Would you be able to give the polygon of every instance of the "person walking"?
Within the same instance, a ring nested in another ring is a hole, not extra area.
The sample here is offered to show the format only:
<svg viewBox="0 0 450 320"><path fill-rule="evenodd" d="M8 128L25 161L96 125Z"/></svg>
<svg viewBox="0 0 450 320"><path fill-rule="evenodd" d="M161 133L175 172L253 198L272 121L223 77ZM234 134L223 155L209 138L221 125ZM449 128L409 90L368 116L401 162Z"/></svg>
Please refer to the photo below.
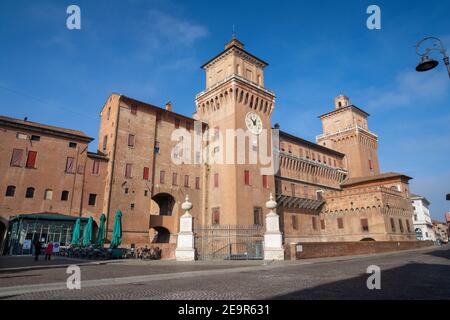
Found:
<svg viewBox="0 0 450 320"><path fill-rule="evenodd" d="M51 260L51 256L53 252L53 243L51 242L49 242L46 248L45 253L45 260L49 260L49 261Z"/></svg>
<svg viewBox="0 0 450 320"><path fill-rule="evenodd" d="M39 256L41 252L42 247L40 241L38 240L37 239L34 245L34 249L35 261L38 261L39 257Z"/></svg>

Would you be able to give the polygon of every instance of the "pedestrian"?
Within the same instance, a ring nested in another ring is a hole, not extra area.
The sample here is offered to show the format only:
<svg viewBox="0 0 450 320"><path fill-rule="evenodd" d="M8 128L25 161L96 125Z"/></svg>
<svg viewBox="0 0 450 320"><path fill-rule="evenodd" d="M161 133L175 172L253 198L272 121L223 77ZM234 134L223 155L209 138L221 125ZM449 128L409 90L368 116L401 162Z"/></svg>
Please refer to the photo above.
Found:
<svg viewBox="0 0 450 320"><path fill-rule="evenodd" d="M51 260L51 256L53 251L53 243L51 242L49 242L46 248L45 253L45 260L49 260L49 261Z"/></svg>
<svg viewBox="0 0 450 320"><path fill-rule="evenodd" d="M40 241L38 240L36 240L34 245L34 249L35 261L38 261L39 256L41 252L42 247Z"/></svg>

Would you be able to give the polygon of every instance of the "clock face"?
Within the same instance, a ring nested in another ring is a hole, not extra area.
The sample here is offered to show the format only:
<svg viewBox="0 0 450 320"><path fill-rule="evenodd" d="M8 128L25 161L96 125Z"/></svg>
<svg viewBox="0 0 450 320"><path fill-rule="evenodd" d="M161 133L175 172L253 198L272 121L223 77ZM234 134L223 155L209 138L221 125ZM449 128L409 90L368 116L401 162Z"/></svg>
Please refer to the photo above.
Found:
<svg viewBox="0 0 450 320"><path fill-rule="evenodd" d="M258 115L252 112L248 112L245 118L246 125L250 132L256 135L259 135L262 131L262 127L263 127L261 119Z"/></svg>

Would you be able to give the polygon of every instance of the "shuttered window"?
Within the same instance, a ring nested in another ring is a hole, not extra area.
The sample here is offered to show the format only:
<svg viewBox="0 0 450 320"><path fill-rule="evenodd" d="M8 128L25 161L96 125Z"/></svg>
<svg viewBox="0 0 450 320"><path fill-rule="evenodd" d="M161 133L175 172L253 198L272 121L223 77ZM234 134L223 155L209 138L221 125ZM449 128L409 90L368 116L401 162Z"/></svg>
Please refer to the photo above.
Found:
<svg viewBox="0 0 450 320"><path fill-rule="evenodd" d="M190 187L190 179L189 175L185 175L184 180L184 187L188 187L186 188Z"/></svg>
<svg viewBox="0 0 450 320"><path fill-rule="evenodd" d="M12 158L11 156L11 161L10 165L13 166L21 166L22 159L23 155L23 150L21 149L13 149Z"/></svg>
<svg viewBox="0 0 450 320"><path fill-rule="evenodd" d="M37 151L28 151L28 153L26 165L27 168L36 168Z"/></svg>
<svg viewBox="0 0 450 320"><path fill-rule="evenodd" d="M321 228L323 230L325 230L325 220L323 219L320 220Z"/></svg>
<svg viewBox="0 0 450 320"><path fill-rule="evenodd" d="M144 167L143 170L143 178L144 180L148 180L149 178L149 169L148 167Z"/></svg>
<svg viewBox="0 0 450 320"><path fill-rule="evenodd" d="M296 215L292 215L291 217L292 227L295 230L299 229L298 228L298 220Z"/></svg>
<svg viewBox="0 0 450 320"><path fill-rule="evenodd" d="M312 224L313 230L317 230L317 219L316 217L312 217Z"/></svg>
<svg viewBox="0 0 450 320"><path fill-rule="evenodd" d="M131 134L129 134L128 137L128 146L130 147L134 147L135 145L135 135Z"/></svg>
<svg viewBox="0 0 450 320"><path fill-rule="evenodd" d="M173 173L172 176L172 184L173 186L177 186L178 184L177 173Z"/></svg>
<svg viewBox="0 0 450 320"><path fill-rule="evenodd" d="M214 187L219 187L219 175L220 174L216 173L214 175Z"/></svg>
<svg viewBox="0 0 450 320"><path fill-rule="evenodd" d="M74 158L72 157L67 157L66 164L65 172L68 173L74 173Z"/></svg>
<svg viewBox="0 0 450 320"><path fill-rule="evenodd" d="M98 160L94 160L93 164L92 173L92 174L97 175L99 174L99 167L100 161Z"/></svg>
<svg viewBox="0 0 450 320"><path fill-rule="evenodd" d="M165 182L165 171L160 171L160 184L164 184Z"/></svg>
<svg viewBox="0 0 450 320"><path fill-rule="evenodd" d="M344 218L339 218L337 219L338 227L339 229L343 229L344 228L343 219Z"/></svg>
<svg viewBox="0 0 450 320"><path fill-rule="evenodd" d="M262 175L262 180L263 188L269 188L268 181L268 176L266 175Z"/></svg>
<svg viewBox="0 0 450 320"><path fill-rule="evenodd" d="M131 178L132 176L132 165L130 164L126 164L125 171L125 177L127 178Z"/></svg>
<svg viewBox="0 0 450 320"><path fill-rule="evenodd" d="M200 177L196 177L195 183L195 187L196 189L200 189Z"/></svg>
<svg viewBox="0 0 450 320"><path fill-rule="evenodd" d="M244 173L244 181L245 185L250 185L250 172L247 170L245 170Z"/></svg>
<svg viewBox="0 0 450 320"><path fill-rule="evenodd" d="M215 225L219 225L220 223L220 208L216 207L218 208L213 208L212 211L212 224Z"/></svg>
<svg viewBox="0 0 450 320"><path fill-rule="evenodd" d="M364 218L365 219L361 219L361 223L362 231L367 232L369 231L368 219Z"/></svg>

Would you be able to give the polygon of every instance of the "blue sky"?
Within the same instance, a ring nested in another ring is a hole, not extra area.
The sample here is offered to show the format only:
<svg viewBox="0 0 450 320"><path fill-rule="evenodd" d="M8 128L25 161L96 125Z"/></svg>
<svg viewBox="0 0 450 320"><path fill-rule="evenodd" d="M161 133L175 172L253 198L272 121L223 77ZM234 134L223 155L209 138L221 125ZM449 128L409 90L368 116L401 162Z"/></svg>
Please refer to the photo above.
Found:
<svg viewBox="0 0 450 320"><path fill-rule="evenodd" d="M427 10L423 10L423 1L260 1L99 1L45 1L1 0L0 5L0 114L82 130L93 137L97 137L99 111L109 94L117 92L161 106L169 99L174 103L174 111L189 115L193 112L195 94L204 89L204 78L200 65L219 52L230 38L233 23L239 39L245 43L246 49L270 64L266 71L266 86L277 94L277 99L273 122L279 122L283 130L314 141L316 135L321 133L321 124L317 116L331 110L333 97L340 93L348 95L353 103L371 114L369 128L379 135L379 152L382 171L398 171L414 177L411 183L412 192L424 195L432 202L431 211L434 218L443 219L443 213L450 210L450 202L445 202L445 193L450 192L450 83L442 62L437 69L421 74L414 72L418 59L413 45L426 35L439 36L450 49L450 1L426 1ZM66 29L66 9L72 3L81 7L82 30ZM372 3L381 7L381 30L367 30L366 25L366 9Z"/></svg>

